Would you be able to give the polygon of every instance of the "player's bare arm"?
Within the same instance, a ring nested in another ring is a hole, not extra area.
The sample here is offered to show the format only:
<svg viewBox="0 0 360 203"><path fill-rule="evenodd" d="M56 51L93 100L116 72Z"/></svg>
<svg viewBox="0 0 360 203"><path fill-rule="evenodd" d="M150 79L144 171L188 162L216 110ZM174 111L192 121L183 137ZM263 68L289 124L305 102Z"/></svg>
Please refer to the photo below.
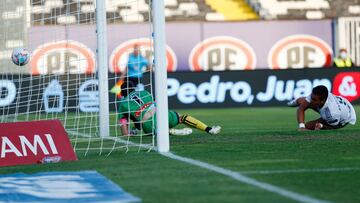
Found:
<svg viewBox="0 0 360 203"><path fill-rule="evenodd" d="M307 129L306 125L305 124L305 111L309 108L310 104L305 98L306 97L301 97L296 100L296 102L298 106L297 113L298 129L299 131L303 131Z"/></svg>

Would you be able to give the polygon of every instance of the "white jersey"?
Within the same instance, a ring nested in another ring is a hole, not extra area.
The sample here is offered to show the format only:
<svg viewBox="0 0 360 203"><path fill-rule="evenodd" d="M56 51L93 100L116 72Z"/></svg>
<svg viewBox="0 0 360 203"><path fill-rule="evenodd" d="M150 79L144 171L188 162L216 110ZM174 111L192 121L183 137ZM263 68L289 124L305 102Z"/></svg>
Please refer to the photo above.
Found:
<svg viewBox="0 0 360 203"><path fill-rule="evenodd" d="M332 126L336 126L338 125L343 126L349 123L353 125L355 125L356 121L356 114L354 109L350 102L346 99L340 96L336 96L331 93L329 93L328 97L323 107L316 110L319 112L319 113L322 119L324 119L328 124ZM306 99L309 103L311 100L311 95L306 98Z"/></svg>

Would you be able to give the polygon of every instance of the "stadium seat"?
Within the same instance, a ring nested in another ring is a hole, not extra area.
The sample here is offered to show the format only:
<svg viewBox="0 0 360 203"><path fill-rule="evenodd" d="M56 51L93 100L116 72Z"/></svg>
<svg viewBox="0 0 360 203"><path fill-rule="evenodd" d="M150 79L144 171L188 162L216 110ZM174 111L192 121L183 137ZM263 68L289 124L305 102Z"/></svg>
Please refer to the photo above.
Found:
<svg viewBox="0 0 360 203"><path fill-rule="evenodd" d="M81 12L84 13L91 13L95 12L95 8L93 4L85 4L87 5L82 5L81 8Z"/></svg>
<svg viewBox="0 0 360 203"><path fill-rule="evenodd" d="M51 8L49 9L56 8L60 8L64 6L62 5L64 5L62 0L46 0L45 3L45 8Z"/></svg>
<svg viewBox="0 0 360 203"><path fill-rule="evenodd" d="M186 3L180 3L179 6L179 10L183 12L185 15L192 16L199 15L200 11L199 10L197 3L193 2L190 2Z"/></svg>
<svg viewBox="0 0 360 203"><path fill-rule="evenodd" d="M18 19L22 18L23 15L22 15L24 11L24 7L17 7L15 11L7 11L2 13L2 18L3 20Z"/></svg>
<svg viewBox="0 0 360 203"><path fill-rule="evenodd" d="M354 16L359 15L360 11L360 0L246 0L258 14L264 19L317 19L332 18L342 16Z"/></svg>
<svg viewBox="0 0 360 203"><path fill-rule="evenodd" d="M120 15L122 18L123 22L129 23L136 22L144 22L144 17L143 15L138 13L136 10L128 9L124 9L120 11Z"/></svg>
<svg viewBox="0 0 360 203"><path fill-rule="evenodd" d="M140 12L147 12L149 9L149 5L144 1L146 0L139 0L135 1L128 1L128 3L124 5L131 7L129 8L136 10Z"/></svg>
<svg viewBox="0 0 360 203"><path fill-rule="evenodd" d="M183 11L177 9L173 9L165 8L165 16L168 17L179 16L183 15Z"/></svg>
<svg viewBox="0 0 360 203"><path fill-rule="evenodd" d="M40 6L36 5L35 7L34 5L31 11L32 11L32 14L41 14L50 13L51 11L51 9L49 8L45 8L44 6Z"/></svg>
<svg viewBox="0 0 360 203"><path fill-rule="evenodd" d="M165 3L164 1L165 5L166 8L170 7L174 7L178 6L178 1L176 0L165 0Z"/></svg>
<svg viewBox="0 0 360 203"><path fill-rule="evenodd" d="M220 13L207 13L205 17L206 20L209 21L224 21L225 19L224 15Z"/></svg>
<svg viewBox="0 0 360 203"><path fill-rule="evenodd" d="M59 16L57 19L57 23L60 24L72 24L76 23L76 17L74 16Z"/></svg>
<svg viewBox="0 0 360 203"><path fill-rule="evenodd" d="M356 14L354 15L359 14L360 14L360 5L350 5L348 8L348 12L351 14Z"/></svg>
<svg viewBox="0 0 360 203"><path fill-rule="evenodd" d="M321 11L307 11L306 14L306 18L309 19L320 19L324 18L324 13Z"/></svg>

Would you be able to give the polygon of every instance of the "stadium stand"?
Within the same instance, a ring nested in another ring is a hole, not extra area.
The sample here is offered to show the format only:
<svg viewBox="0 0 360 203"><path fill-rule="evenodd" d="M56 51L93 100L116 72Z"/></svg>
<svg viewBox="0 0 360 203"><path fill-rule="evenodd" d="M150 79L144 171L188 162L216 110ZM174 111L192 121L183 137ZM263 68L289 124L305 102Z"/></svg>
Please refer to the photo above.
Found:
<svg viewBox="0 0 360 203"><path fill-rule="evenodd" d="M220 0L165 0L165 13L167 21L230 21L264 19L316 19L333 18L339 16L360 16L360 0ZM35 25L54 24L81 24L92 23L95 9L94 0L31 0L32 12L32 20ZM105 0L108 5L107 15L112 22L140 22L147 21L149 17L148 9L149 7L149 0L139 0L135 1L129 0ZM80 9L80 13L76 12Z"/></svg>
<svg viewBox="0 0 360 203"><path fill-rule="evenodd" d="M259 15L263 19L319 19L332 18L340 16L359 16L360 12L360 0L246 0Z"/></svg>
<svg viewBox="0 0 360 203"><path fill-rule="evenodd" d="M258 16L245 0L224 0L220 1L216 0L165 0L165 13L167 21L186 21L190 20L195 21L213 21L236 20L242 20L257 19ZM35 25L54 24L81 24L92 23L95 9L94 2L96 0L31 0L32 12L32 20ZM112 6L108 6L107 15L111 18L113 22L140 22L147 21L149 17L148 9L149 5L149 0L140 0L136 1L128 0L106 0L106 3ZM75 11L81 10L80 14Z"/></svg>

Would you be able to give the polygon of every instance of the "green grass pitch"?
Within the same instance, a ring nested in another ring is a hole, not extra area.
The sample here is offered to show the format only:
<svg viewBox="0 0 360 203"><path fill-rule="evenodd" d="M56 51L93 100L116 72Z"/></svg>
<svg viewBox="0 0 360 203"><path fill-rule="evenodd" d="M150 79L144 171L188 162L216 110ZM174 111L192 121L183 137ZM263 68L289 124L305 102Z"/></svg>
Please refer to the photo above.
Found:
<svg viewBox="0 0 360 203"><path fill-rule="evenodd" d="M318 199L333 202L360 202L359 190L360 186L360 125L350 126L335 131L297 132L297 127L295 114L296 108L245 108L178 110L182 114L186 113L198 118L210 125L222 125L222 131L220 135L214 136L195 130L192 136L171 136L171 151L178 155L202 161L243 174L257 180L308 196ZM131 150L126 154L123 150L119 150L108 156L91 153L86 156L79 152L79 161L63 163L42 165L7 167L0 168L0 174L6 174L20 172L31 173L49 171L65 171L96 170L122 187L127 191L139 197L145 202L260 202L295 202L287 198L235 180L229 177L194 166L164 157L154 152ZM318 118L316 113L307 113L306 119ZM360 113L360 105L355 108Z"/></svg>

